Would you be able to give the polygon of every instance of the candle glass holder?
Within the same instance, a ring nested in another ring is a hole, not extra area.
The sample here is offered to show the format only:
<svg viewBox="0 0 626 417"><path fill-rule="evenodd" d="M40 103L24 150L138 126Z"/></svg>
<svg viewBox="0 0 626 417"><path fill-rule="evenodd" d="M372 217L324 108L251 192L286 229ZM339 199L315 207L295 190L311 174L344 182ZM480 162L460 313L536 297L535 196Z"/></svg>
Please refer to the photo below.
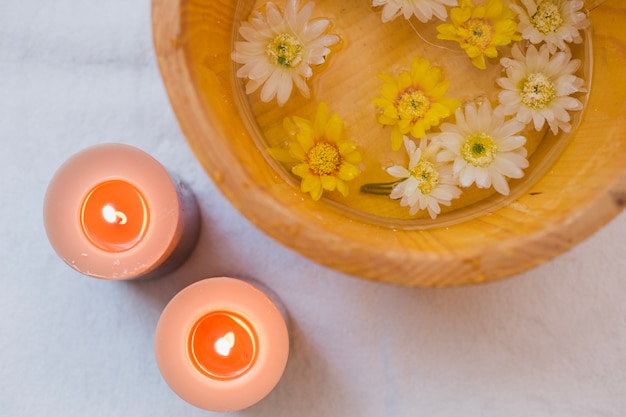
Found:
<svg viewBox="0 0 626 417"><path fill-rule="evenodd" d="M183 182L170 175L162 165L148 154L134 147L121 144L100 144L79 152L66 161L57 171L49 184L44 201L44 222L48 237L55 251L68 265L81 273L92 277L111 280L118 280L155 277L171 271L183 263L194 247L200 231L200 215L194 195Z"/></svg>
<svg viewBox="0 0 626 417"><path fill-rule="evenodd" d="M184 400L197 407L212 411L234 411L246 408L258 402L270 393L280 380L286 365L289 349L287 317L278 300L267 289L261 290L258 284L227 277L215 277L197 282L184 289L173 298L164 309L157 326L155 336L155 355L162 376L173 391Z"/></svg>

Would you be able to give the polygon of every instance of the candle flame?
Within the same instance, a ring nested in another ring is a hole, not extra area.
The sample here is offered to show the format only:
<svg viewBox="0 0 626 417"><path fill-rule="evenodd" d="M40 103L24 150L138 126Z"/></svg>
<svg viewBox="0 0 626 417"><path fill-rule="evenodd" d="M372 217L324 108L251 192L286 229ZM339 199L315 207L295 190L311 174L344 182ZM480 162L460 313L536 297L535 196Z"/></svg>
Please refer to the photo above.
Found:
<svg viewBox="0 0 626 417"><path fill-rule="evenodd" d="M227 332L224 336L220 338L215 342L214 347L217 353L222 356L228 356L235 343L235 336L233 332Z"/></svg>
<svg viewBox="0 0 626 417"><path fill-rule="evenodd" d="M115 224L119 224L123 225L127 223L127 216L123 212L115 210L113 206L107 203L102 209L102 214L104 218L108 223Z"/></svg>

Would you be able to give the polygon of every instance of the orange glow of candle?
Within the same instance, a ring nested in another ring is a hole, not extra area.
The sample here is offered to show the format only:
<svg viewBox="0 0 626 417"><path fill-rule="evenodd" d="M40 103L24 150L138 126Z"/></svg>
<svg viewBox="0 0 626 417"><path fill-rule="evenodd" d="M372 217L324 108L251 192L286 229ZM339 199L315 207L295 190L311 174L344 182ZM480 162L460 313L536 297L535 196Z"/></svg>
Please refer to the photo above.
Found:
<svg viewBox="0 0 626 417"><path fill-rule="evenodd" d="M148 228L149 220L149 212L145 198L135 187L126 181L116 180L111 180L102 183L93 188L84 199L81 209L81 225L85 234L92 243L101 249L110 252L121 252L131 249L143 239Z"/></svg>
<svg viewBox="0 0 626 417"><path fill-rule="evenodd" d="M204 316L194 324L190 333L188 343L189 355L194 366L203 374L218 379L227 379L236 378L244 374L254 363L257 353L258 338L255 329L247 319L241 315L233 312L221 311L215 311Z"/></svg>

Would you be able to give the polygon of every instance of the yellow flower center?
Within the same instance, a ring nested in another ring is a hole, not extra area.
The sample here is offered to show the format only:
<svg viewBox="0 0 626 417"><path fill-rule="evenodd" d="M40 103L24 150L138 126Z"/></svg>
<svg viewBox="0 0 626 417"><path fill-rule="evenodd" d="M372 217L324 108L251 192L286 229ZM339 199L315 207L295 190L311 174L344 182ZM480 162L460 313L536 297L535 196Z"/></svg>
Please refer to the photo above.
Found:
<svg viewBox="0 0 626 417"><path fill-rule="evenodd" d="M342 158L336 145L334 144L322 141L317 143L309 149L306 155L306 161L309 166L310 171L314 174L319 176L326 175L331 175L339 170L341 166Z"/></svg>
<svg viewBox="0 0 626 417"><path fill-rule="evenodd" d="M418 187L423 194L429 194L436 188L438 184L439 174L433 165L433 164L425 160L421 160L413 169L409 171L413 177L417 179L418 183Z"/></svg>
<svg viewBox="0 0 626 417"><path fill-rule="evenodd" d="M535 13L530 18L532 24L541 34L548 34L552 32L556 32L562 25L564 21L562 17L558 6L550 1L544 1L539 4Z"/></svg>
<svg viewBox="0 0 626 417"><path fill-rule="evenodd" d="M289 34L282 33L275 36L273 40L266 46L266 53L272 62L279 66L290 68L296 68L302 61L303 57L304 45L295 37Z"/></svg>
<svg viewBox="0 0 626 417"><path fill-rule="evenodd" d="M493 35L493 29L490 23L483 19L470 19L461 26L461 27L467 31L467 36L463 42L467 47L475 47L482 51L483 51L489 47L491 43Z"/></svg>
<svg viewBox="0 0 626 417"><path fill-rule="evenodd" d="M530 108L538 110L546 108L556 96L556 90L555 86L548 77L541 73L532 73L523 82L521 88L521 100L523 104Z"/></svg>
<svg viewBox="0 0 626 417"><path fill-rule="evenodd" d="M487 167L494 161L497 151L497 146L492 137L484 133L479 133L467 137L461 148L461 155L464 159L464 160L473 165L479 167Z"/></svg>
<svg viewBox="0 0 626 417"><path fill-rule="evenodd" d="M423 91L413 88L409 88L399 95L396 101L396 107L400 119L416 121L423 118L431 107L431 100Z"/></svg>

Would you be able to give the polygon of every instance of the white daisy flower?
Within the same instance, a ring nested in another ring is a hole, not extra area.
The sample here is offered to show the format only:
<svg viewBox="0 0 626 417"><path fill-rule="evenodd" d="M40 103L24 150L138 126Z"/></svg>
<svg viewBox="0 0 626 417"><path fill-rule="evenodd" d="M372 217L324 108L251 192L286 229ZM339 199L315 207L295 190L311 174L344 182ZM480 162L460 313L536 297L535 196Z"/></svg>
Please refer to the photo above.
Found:
<svg viewBox="0 0 626 417"><path fill-rule="evenodd" d="M456 124L444 123L441 127L442 132L433 139L438 141L442 149L437 155L437 161L444 162L452 162L453 172L457 178L461 187L468 187L473 184L480 188L489 188L493 186L498 193L508 195L510 191L507 178L521 178L524 174L522 170L529 165L526 158L527 152L525 148L526 138L518 133L525 127L522 123L514 119L506 121L501 113L494 112L488 99L478 107L472 103L456 110Z"/></svg>
<svg viewBox="0 0 626 417"><path fill-rule="evenodd" d="M582 43L580 31L588 27L590 23L582 9L584 5L584 0L521 0L526 9L516 5L510 5L511 9L517 12L520 20L518 28L524 38L535 44L545 42L552 54L558 49L569 50L567 43Z"/></svg>
<svg viewBox="0 0 626 417"><path fill-rule="evenodd" d="M430 20L435 16L441 20L447 19L447 11L445 6L457 6L457 0L372 0L372 7L384 6L382 12L382 22L385 23L390 21L401 15L408 20L414 15L420 22L426 22Z"/></svg>
<svg viewBox="0 0 626 417"><path fill-rule="evenodd" d="M410 215L414 215L420 210L427 210L431 218L435 219L441 211L440 205L450 206L452 199L458 198L462 192L456 185L456 181L452 173L451 164L437 163L435 157L438 147L434 144L425 146L427 139L421 139L421 145L418 149L415 143L405 136L404 140L405 148L409 156L408 167L396 165L385 170L394 177L403 180L392 187L390 199L400 199L400 205L410 207Z"/></svg>
<svg viewBox="0 0 626 417"><path fill-rule="evenodd" d="M503 58L500 63L505 67L507 76L496 80L497 84L504 89L497 95L500 103L499 109L506 115L516 114L515 118L526 125L533 120L535 129L539 132L546 121L555 135L560 129L568 133L571 129L569 111L577 111L583 108L582 102L570 95L584 91L584 80L574 75L582 63L579 59L572 59L570 51L559 51L551 57L548 47L544 44L539 51L532 45L528 46L525 57L517 44L512 49L513 59Z"/></svg>
<svg viewBox="0 0 626 417"><path fill-rule="evenodd" d="M254 11L249 21L243 22L239 29L239 33L244 40L235 42L235 48L231 55L232 60L243 65L237 71L238 77L247 79L246 93L251 94L262 86L260 97L263 102L270 102L275 96L280 106L284 105L291 95L294 83L304 97L309 98L309 87L305 81L313 75L311 66L323 64L330 51L329 47L340 41L338 35L324 34L331 22L325 18L311 19L315 3L309 2L300 8L299 0L288 0L282 13L274 3L268 2L265 7L265 13Z"/></svg>

